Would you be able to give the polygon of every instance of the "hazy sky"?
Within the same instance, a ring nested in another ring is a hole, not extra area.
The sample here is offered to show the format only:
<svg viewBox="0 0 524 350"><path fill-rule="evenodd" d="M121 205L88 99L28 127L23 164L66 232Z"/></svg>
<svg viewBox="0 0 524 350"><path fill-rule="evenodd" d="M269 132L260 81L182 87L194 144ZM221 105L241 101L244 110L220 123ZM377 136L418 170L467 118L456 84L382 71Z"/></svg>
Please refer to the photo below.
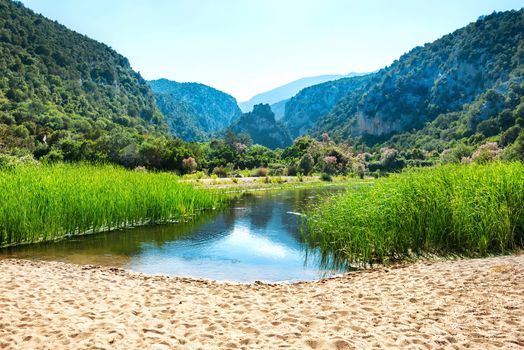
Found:
<svg viewBox="0 0 524 350"><path fill-rule="evenodd" d="M368 72L384 67L412 48L434 40L477 19L481 15L503 10L518 9L524 6L523 0L256 0L22 0L26 6L81 33L109 45L129 59L134 69L140 71L145 79L167 78L178 81L191 81L203 83L232 94L241 102L256 94L302 77L330 74L343 74L351 72Z"/></svg>

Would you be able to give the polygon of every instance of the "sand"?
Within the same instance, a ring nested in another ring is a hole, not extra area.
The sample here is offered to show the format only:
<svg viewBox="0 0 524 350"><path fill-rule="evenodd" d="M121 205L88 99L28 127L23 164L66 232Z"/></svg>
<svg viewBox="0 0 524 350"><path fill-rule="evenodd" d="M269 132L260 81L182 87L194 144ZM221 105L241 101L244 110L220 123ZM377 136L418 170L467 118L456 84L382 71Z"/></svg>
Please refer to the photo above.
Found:
<svg viewBox="0 0 524 350"><path fill-rule="evenodd" d="M55 262L39 262L13 259L0 261L0 349L278 349L359 349L382 348L417 349L524 349L524 255L480 259L433 262L359 272L324 281L286 285L238 285L160 276L148 276L116 269L74 265Z"/></svg>

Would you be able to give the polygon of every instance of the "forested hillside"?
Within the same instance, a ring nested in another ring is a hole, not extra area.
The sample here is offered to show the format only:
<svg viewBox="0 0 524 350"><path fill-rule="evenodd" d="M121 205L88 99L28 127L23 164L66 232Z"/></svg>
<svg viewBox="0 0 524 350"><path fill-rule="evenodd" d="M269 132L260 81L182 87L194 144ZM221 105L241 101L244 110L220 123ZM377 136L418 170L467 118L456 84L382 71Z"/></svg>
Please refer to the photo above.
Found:
<svg viewBox="0 0 524 350"><path fill-rule="evenodd" d="M328 131L332 138L356 143L373 144L385 142L408 147L444 148L459 140L473 145L491 138L498 141L501 137L507 143L515 139L521 127L517 121L523 115L524 67L524 10L497 13L487 16L432 43L414 49L389 66L373 75L371 79L358 89L352 91L345 97L325 116L318 121L312 133L318 136Z"/></svg>
<svg viewBox="0 0 524 350"><path fill-rule="evenodd" d="M228 126L240 116L241 112L234 98L223 92L202 84L194 83L180 83L164 79L154 80L149 82L155 94L157 102L159 108L166 118L170 129L173 134L187 141L203 141L208 139L212 135Z"/></svg>
<svg viewBox="0 0 524 350"><path fill-rule="evenodd" d="M153 94L146 82L138 73L132 70L128 60L107 46L77 33L26 8L20 3L7 0L0 0L0 152L31 152L39 158L47 156L58 159L108 159L123 163L123 150L127 147L127 155L135 159L144 140L144 135L166 130L164 119L156 107Z"/></svg>
<svg viewBox="0 0 524 350"><path fill-rule="evenodd" d="M305 134L314 126L318 119L327 114L336 104L341 99L351 92L358 94L362 94L366 85L370 80L372 75L367 75L363 76L358 76L330 81L303 89L286 103L284 116L282 120L288 128L292 136L295 137Z"/></svg>
<svg viewBox="0 0 524 350"><path fill-rule="evenodd" d="M524 160L524 10L495 13L422 47L415 48L384 69L367 75L341 79L305 88L287 102L274 105L285 116L278 121L268 104L257 104L252 112L241 114L235 99L229 95L201 84L159 80L148 83L132 69L127 59L105 45L77 33L26 8L19 2L0 0L0 166L13 160L52 162L63 161L113 162L130 168L141 167L189 172L268 166L275 174L286 168L293 174L300 168L306 174L312 169L332 174L353 172L362 175L401 170L404 166L424 166L442 162L480 162L497 159ZM182 141L205 141L221 136L225 139L202 143ZM273 149L288 147L283 152L249 144L260 144Z"/></svg>

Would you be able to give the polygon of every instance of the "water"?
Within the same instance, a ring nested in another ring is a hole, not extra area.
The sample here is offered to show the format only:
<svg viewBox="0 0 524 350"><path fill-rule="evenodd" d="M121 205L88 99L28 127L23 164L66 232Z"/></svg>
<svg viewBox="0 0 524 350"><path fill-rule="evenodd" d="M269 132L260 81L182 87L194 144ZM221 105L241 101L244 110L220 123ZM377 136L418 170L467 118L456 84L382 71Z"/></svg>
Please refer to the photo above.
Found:
<svg viewBox="0 0 524 350"><path fill-rule="evenodd" d="M11 257L60 261L79 264L91 264L118 267L148 274L161 274L239 282L253 282L258 280L267 282L304 281L327 277L340 272L323 266L318 250L307 249L300 236L301 214L310 203L320 200L319 196L332 194L340 188L298 189L276 193L262 192L240 198L231 207L201 218L192 223L149 226L113 232L82 236L58 242L29 245L0 250L0 257Z"/></svg>

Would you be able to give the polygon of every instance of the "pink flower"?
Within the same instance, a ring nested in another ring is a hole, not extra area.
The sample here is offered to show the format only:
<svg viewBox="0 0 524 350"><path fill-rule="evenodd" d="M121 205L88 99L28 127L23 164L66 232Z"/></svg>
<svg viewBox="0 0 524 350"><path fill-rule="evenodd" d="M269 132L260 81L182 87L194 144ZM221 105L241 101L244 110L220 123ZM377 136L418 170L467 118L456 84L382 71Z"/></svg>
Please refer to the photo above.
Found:
<svg viewBox="0 0 524 350"><path fill-rule="evenodd" d="M334 156L327 156L324 158L324 162L328 164L336 164L337 162L337 158Z"/></svg>

